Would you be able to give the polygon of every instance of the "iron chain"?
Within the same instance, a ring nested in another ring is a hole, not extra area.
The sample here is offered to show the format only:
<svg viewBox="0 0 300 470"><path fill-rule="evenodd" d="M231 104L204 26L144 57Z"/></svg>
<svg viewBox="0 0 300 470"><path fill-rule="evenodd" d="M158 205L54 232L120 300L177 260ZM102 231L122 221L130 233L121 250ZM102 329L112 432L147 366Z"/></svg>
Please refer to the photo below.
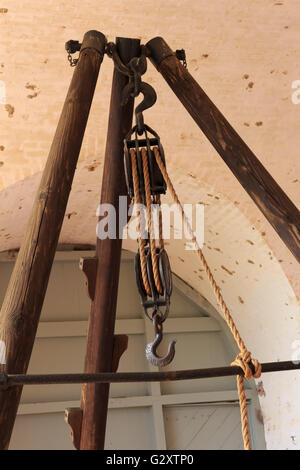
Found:
<svg viewBox="0 0 300 470"><path fill-rule="evenodd" d="M69 41L65 43L65 48L67 52L67 58L71 67L72 67L76 66L78 62L78 57L77 59L73 59L72 56L73 53L80 51L81 46L82 44L77 41L73 40L69 40Z"/></svg>
<svg viewBox="0 0 300 470"><path fill-rule="evenodd" d="M78 59L73 59L70 52L69 54L68 52L67 58L69 62L71 67L73 67L77 65Z"/></svg>

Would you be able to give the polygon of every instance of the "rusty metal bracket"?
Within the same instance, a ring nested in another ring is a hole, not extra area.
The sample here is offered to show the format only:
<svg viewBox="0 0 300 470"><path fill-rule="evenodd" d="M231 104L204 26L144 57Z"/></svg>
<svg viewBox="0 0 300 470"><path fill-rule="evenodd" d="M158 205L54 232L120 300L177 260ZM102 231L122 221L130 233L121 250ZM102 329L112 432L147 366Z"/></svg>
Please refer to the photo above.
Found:
<svg viewBox="0 0 300 470"><path fill-rule="evenodd" d="M65 50L67 51L69 64L72 67L76 66L78 62L78 58L73 59L71 55L77 52L81 52L85 49L90 48L97 50L101 55L103 61L103 54L104 56L103 47L103 43L105 47L107 42L107 41L105 36L101 33L92 29L88 34L88 38L84 37L82 44L77 40L70 40L65 43Z"/></svg>

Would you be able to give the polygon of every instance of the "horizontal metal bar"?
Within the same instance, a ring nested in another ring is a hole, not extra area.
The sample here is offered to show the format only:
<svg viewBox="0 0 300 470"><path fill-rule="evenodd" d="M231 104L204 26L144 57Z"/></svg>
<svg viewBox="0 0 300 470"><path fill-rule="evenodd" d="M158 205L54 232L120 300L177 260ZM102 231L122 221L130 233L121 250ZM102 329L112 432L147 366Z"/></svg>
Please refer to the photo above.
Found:
<svg viewBox="0 0 300 470"><path fill-rule="evenodd" d="M87 373L69 374L43 374L27 375L23 374L13 375L0 372L0 389L4 389L10 387L20 385L62 384L101 383L141 382L169 381L182 380L188 380L205 378L220 377L238 375L244 375L242 369L237 366L224 367L201 369L159 372L151 372L97 373L91 374ZM262 373L300 369L300 361L298 364L291 361L262 363Z"/></svg>

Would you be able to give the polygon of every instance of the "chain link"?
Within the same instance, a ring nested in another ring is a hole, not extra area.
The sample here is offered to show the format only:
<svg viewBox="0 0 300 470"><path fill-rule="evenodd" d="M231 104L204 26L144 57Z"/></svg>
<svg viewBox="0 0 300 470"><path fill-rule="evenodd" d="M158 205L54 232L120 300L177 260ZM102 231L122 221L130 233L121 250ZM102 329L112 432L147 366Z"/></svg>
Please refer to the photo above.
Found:
<svg viewBox="0 0 300 470"><path fill-rule="evenodd" d="M67 52L67 60L68 60L71 67L72 67L76 66L78 62L78 58L74 59L72 58L72 54L74 54L76 52L80 51L81 46L82 44L77 41L73 40L69 40L69 41L65 43L65 49Z"/></svg>
<svg viewBox="0 0 300 470"><path fill-rule="evenodd" d="M77 65L78 61L78 59L73 59L71 53L69 52L67 56L67 58L69 62L71 67L75 67Z"/></svg>

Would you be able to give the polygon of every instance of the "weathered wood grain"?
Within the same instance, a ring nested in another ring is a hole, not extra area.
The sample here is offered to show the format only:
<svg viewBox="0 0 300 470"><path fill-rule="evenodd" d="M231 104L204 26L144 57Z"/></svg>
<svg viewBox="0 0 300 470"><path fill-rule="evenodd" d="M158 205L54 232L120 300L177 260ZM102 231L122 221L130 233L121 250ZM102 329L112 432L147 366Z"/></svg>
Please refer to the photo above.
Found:
<svg viewBox="0 0 300 470"><path fill-rule="evenodd" d="M68 425L69 425L71 433L71 439L74 446L76 450L80 450L80 441L82 422L82 409L80 408L67 408L65 411L65 420Z"/></svg>
<svg viewBox="0 0 300 470"><path fill-rule="evenodd" d="M107 238L103 240L97 239L96 249L97 265L97 271L94 297L92 302L89 320L85 366L85 373L110 372L116 367L113 357L114 335L122 240L117 235L116 239ZM126 106L121 106L122 91L128 82L128 77L122 74L115 69L113 77L106 149L102 181L101 204L108 203L114 205L118 221L119 196L127 195L123 159L124 154L123 140L131 127L133 111L133 102L131 98ZM109 384L83 384L81 406L83 413L80 450L100 450L104 448L109 390ZM117 45L120 56L124 63L128 63L131 58L140 54L140 40L117 38Z"/></svg>
<svg viewBox="0 0 300 470"><path fill-rule="evenodd" d="M246 144L237 133L195 80L177 58L174 53L162 38L157 37L147 43L151 60L176 95L238 180L292 253L300 262L300 212Z"/></svg>
<svg viewBox="0 0 300 470"><path fill-rule="evenodd" d="M90 31L84 37L78 63L75 69L52 144L20 250L14 268L0 313L0 339L6 344L6 364L0 366L1 370L7 373L26 373L30 358L51 269L70 191L99 71L105 49L105 38L100 32ZM9 390L0 392L0 450L8 447L22 390L22 387L15 387Z"/></svg>

